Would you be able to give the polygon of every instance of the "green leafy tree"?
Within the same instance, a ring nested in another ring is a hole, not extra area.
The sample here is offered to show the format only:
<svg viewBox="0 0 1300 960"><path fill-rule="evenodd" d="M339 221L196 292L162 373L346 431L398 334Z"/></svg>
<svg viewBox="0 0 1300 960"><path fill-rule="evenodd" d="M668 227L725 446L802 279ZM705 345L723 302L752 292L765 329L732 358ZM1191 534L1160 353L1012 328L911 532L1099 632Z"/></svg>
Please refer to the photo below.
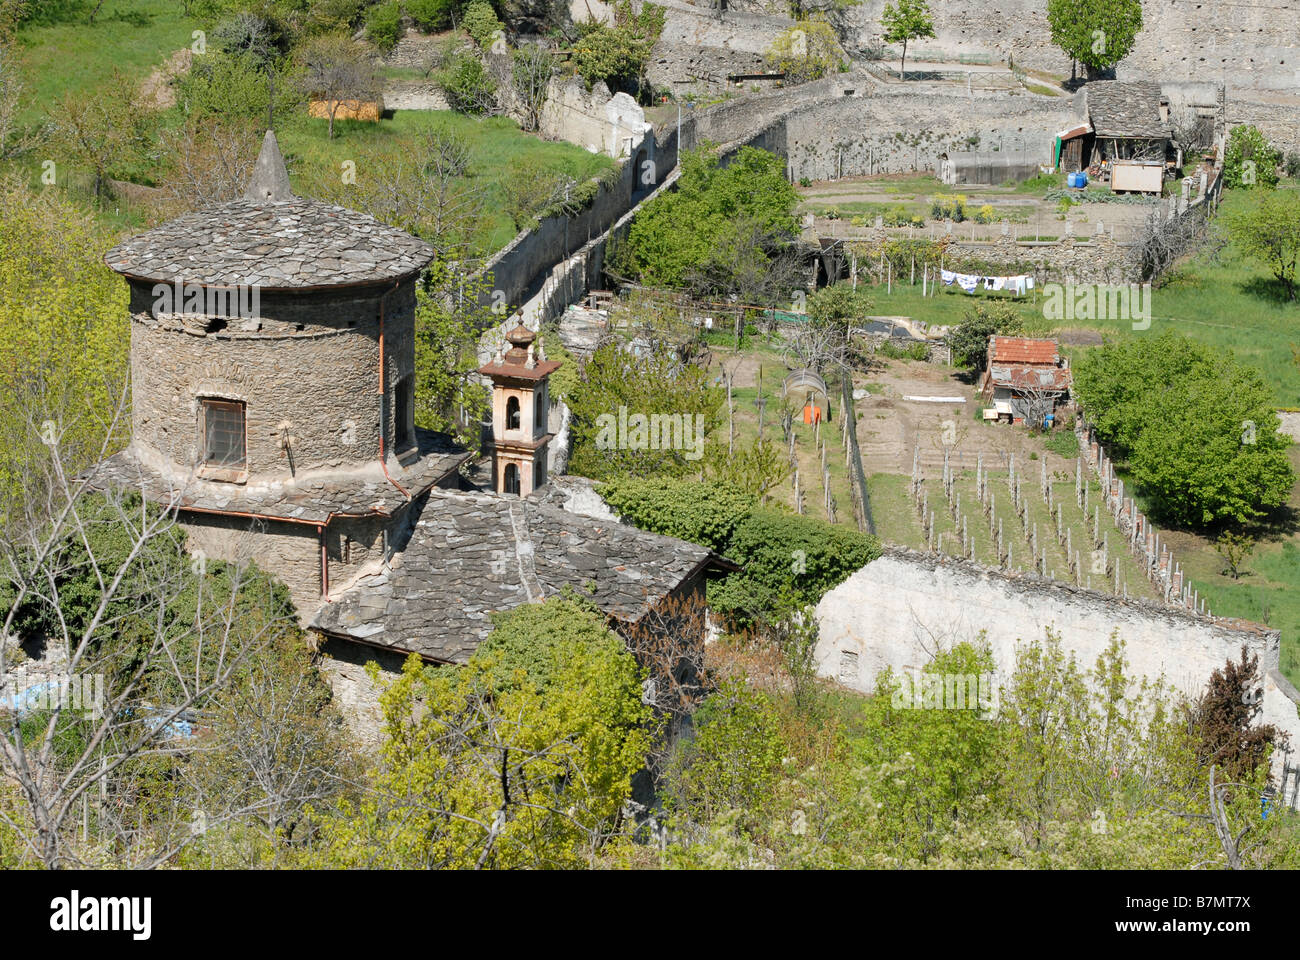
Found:
<svg viewBox="0 0 1300 960"><path fill-rule="evenodd" d="M401 6L398 0L388 0L368 8L365 22L366 38L382 52L387 53L395 47L402 35Z"/></svg>
<svg viewBox="0 0 1300 960"><path fill-rule="evenodd" d="M951 350L953 364L970 368L976 373L984 368L987 358L989 339L993 336L1016 336L1023 333L1023 321L1017 311L1009 305L999 303L977 304L968 311L963 321L947 334L946 341Z"/></svg>
<svg viewBox="0 0 1300 960"><path fill-rule="evenodd" d="M1224 151L1224 183L1227 187L1252 189L1257 187L1272 190L1279 182L1278 168L1282 161L1282 153L1272 146L1256 126L1243 124L1235 127L1230 132Z"/></svg>
<svg viewBox="0 0 1300 960"><path fill-rule="evenodd" d="M728 235L734 223L743 219L753 224L774 248L779 239L796 235L794 209L799 199L796 190L785 180L783 160L769 152L750 147L742 148L725 169L706 147L684 153L677 190L655 198L632 223L626 240L613 251L613 269L652 285L681 287L708 269L706 265L713 262L722 237Z"/></svg>
<svg viewBox="0 0 1300 960"><path fill-rule="evenodd" d="M0 181L0 393L6 400L0 412L0 518L23 513L22 481L48 451L40 430L46 418L54 424L66 466L75 473L90 466L105 452L126 444L129 426L118 414L126 386L130 331L127 288L105 264L102 256L117 241L90 216L57 190L36 191L15 179Z"/></svg>
<svg viewBox="0 0 1300 960"><path fill-rule="evenodd" d="M356 800L345 799L316 813L317 843L304 859L308 865L336 868L569 868L589 865L606 839L615 832L635 774L642 767L652 742L649 708L641 703L641 672L632 656L611 633L604 642L560 641L551 657L541 657L553 679L545 692L520 669L514 685L506 685L490 658L459 668L425 669L413 655L401 675L382 695L385 731L379 763L368 778L368 790ZM567 622L571 610L557 610Z"/></svg>
<svg viewBox="0 0 1300 960"><path fill-rule="evenodd" d="M1047 11L1052 43L1072 58L1072 80L1077 64L1083 63L1091 77L1116 65L1130 53L1143 24L1141 0L1048 0Z"/></svg>
<svg viewBox="0 0 1300 960"><path fill-rule="evenodd" d="M657 343L637 353L618 342L600 346L584 365L569 398L573 443L569 471L598 480L624 475L680 477L699 472L701 459L717 427L722 396L703 367L681 361L675 351ZM666 430L664 416L680 421L682 430ZM684 430L690 425L689 445Z"/></svg>
<svg viewBox="0 0 1300 960"><path fill-rule="evenodd" d="M1300 298L1300 284L1297 277L1297 268L1300 263L1300 190L1282 190L1265 196L1256 204L1231 213L1226 218L1228 229L1234 243L1244 252L1266 266L1281 286L1286 297L1293 302Z"/></svg>
<svg viewBox="0 0 1300 960"><path fill-rule="evenodd" d="M597 82L604 82L612 92L622 91L640 95L645 86L645 73L652 50L663 28L665 11L651 3L643 3L635 10L630 0L617 0L613 6L614 20L613 25L594 20L580 21L576 25L580 35L572 48L572 61L574 69L584 80L589 88Z"/></svg>
<svg viewBox="0 0 1300 960"><path fill-rule="evenodd" d="M462 26L483 52L497 52L504 44L503 25L490 4L482 0L474 0L466 7L462 20Z"/></svg>
<svg viewBox="0 0 1300 960"><path fill-rule="evenodd" d="M459 11L462 5L458 0L405 0L405 11L420 30L426 33L431 33L448 28Z"/></svg>
<svg viewBox="0 0 1300 960"><path fill-rule="evenodd" d="M136 86L133 80L115 69L110 78L104 82L96 96L66 94L54 103L52 112L53 144L67 165L89 171L92 176L92 193L97 202L105 196L109 178L149 158L153 116L137 103Z"/></svg>
<svg viewBox="0 0 1300 960"><path fill-rule="evenodd" d="M482 331L500 319L479 303L479 295L487 288L484 280L465 280L441 262L434 262L417 292L415 331L415 420L419 427L451 434L461 444L477 449L480 438L480 424L489 412L488 394L474 376L478 366L477 344Z"/></svg>
<svg viewBox="0 0 1300 960"><path fill-rule="evenodd" d="M495 113L498 109L497 98L498 85L496 79L477 55L468 52L456 51L447 57L442 68L435 73L434 78L436 84L443 92L453 110L473 116L478 116Z"/></svg>
<svg viewBox="0 0 1300 960"><path fill-rule="evenodd" d="M494 686L499 689L508 689L531 683L544 693L552 689L564 672L563 655L574 645L597 649L610 656L616 656L623 651L622 641L608 629L603 616L595 606L575 592L567 591L547 598L543 603L522 605L512 610L492 614L493 630L475 653L475 659L495 678Z"/></svg>
<svg viewBox="0 0 1300 960"><path fill-rule="evenodd" d="M864 703L852 743L853 756L859 765L896 767L897 775L878 778L873 785L873 800L880 805L879 821L874 824L875 844L893 846L892 855L924 862L937 855L944 836L962 822L989 815L979 801L996 792L1000 779L999 753L1005 731L978 701L981 681L992 679L994 668L988 647L963 643L939 654L917 675L884 673L877 680L874 696ZM955 694L960 683L964 709L927 709L923 696L933 685ZM965 702L973 689L975 702ZM992 694L991 683L985 686L986 695Z"/></svg>
<svg viewBox="0 0 1300 960"><path fill-rule="evenodd" d="M1290 441L1277 432L1279 420L1271 408L1271 392L1254 370L1238 367L1221 369L1220 378L1172 385L1153 403L1155 418L1140 432L1129 460L1134 481L1152 500L1152 511L1164 518L1202 529L1225 522L1242 523L1257 519L1286 503L1296 478L1286 453Z"/></svg>
<svg viewBox="0 0 1300 960"><path fill-rule="evenodd" d="M1185 338L1167 334L1157 338L1136 338L1088 352L1074 366L1074 389L1098 434L1115 456L1127 458L1135 483L1152 498L1152 511L1170 520L1200 528L1226 523L1247 523L1284 504L1295 480L1268 387L1257 372L1224 354Z"/></svg>
<svg viewBox="0 0 1300 960"><path fill-rule="evenodd" d="M911 40L935 37L935 27L928 3L924 0L898 0L898 4L886 3L882 11L881 20L883 31L883 40L887 43L898 43L902 45L899 79L905 79L905 65L907 46Z"/></svg>
<svg viewBox="0 0 1300 960"><path fill-rule="evenodd" d="M776 710L766 697L737 680L724 681L695 713L696 735L673 760L667 776L668 803L676 809L689 812L689 816L707 821L733 811L739 812L744 829L755 830L773 796L785 751Z"/></svg>
<svg viewBox="0 0 1300 960"><path fill-rule="evenodd" d="M779 34L768 47L765 56L770 68L785 74L787 84L794 84L819 79L834 69L844 55L842 48L832 27L823 20L808 19L800 22Z"/></svg>
<svg viewBox="0 0 1300 960"><path fill-rule="evenodd" d="M1235 580L1240 578L1243 564L1253 551L1256 542L1251 536L1232 531L1225 531L1214 541L1214 548L1226 565L1224 572L1231 576Z"/></svg>

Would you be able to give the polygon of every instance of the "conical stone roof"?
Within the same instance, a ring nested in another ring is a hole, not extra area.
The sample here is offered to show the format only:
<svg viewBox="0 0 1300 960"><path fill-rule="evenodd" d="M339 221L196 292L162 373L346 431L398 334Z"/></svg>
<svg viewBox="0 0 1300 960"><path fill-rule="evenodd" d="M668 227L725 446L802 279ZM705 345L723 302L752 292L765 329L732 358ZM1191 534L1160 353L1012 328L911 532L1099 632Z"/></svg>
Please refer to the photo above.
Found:
<svg viewBox="0 0 1300 960"><path fill-rule="evenodd" d="M121 243L105 255L106 264L129 278L168 283L194 283L219 286L257 286L263 289L302 289L379 284L397 280L419 272L432 260L434 250L419 239L357 211L292 195L284 162L273 132L268 130L244 198L183 215Z"/></svg>

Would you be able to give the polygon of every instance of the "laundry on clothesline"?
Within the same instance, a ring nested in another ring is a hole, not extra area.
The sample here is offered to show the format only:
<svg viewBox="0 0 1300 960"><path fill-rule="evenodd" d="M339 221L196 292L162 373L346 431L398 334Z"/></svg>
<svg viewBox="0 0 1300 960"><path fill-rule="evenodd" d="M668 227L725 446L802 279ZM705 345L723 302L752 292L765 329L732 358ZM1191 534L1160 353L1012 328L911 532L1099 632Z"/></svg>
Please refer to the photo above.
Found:
<svg viewBox="0 0 1300 960"><path fill-rule="evenodd" d="M940 268L940 279L945 286L950 286L955 283L967 293L972 293L981 286L990 291L1011 291L1017 296L1022 296L1034 288L1034 279L1032 275L1021 275L1006 277L1000 277L963 274Z"/></svg>

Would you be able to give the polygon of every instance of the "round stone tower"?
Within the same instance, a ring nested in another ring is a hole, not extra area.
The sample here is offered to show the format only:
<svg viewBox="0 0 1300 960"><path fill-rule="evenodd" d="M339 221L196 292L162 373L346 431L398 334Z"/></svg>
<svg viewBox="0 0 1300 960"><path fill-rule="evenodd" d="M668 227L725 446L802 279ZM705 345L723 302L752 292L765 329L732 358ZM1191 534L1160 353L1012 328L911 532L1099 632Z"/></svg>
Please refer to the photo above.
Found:
<svg viewBox="0 0 1300 960"><path fill-rule="evenodd" d="M268 132L252 182L242 199L185 215L122 243L105 257L130 285L134 449L141 460L156 469L232 483L284 480L323 469L371 468L414 445L413 397L415 281L433 255L426 243L360 213L292 195L273 133Z"/></svg>
<svg viewBox="0 0 1300 960"><path fill-rule="evenodd" d="M434 253L423 241L356 211L293 196L274 134L268 132L244 198L179 217L122 243L105 255L107 264L126 278L130 288L133 442L102 467L108 482L136 485L149 498L176 508L190 535L191 548L220 559L253 559L285 580L305 617L338 585L371 561L390 556L418 509L411 508L433 485L455 486L458 466L468 454L445 436L414 428L414 330L416 282Z"/></svg>

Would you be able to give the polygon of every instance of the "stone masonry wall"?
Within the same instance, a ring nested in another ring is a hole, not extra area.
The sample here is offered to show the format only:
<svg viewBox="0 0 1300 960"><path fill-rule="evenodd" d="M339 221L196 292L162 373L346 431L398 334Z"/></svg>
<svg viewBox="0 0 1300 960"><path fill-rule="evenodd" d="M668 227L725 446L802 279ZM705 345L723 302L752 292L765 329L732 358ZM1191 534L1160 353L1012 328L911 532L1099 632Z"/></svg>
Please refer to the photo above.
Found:
<svg viewBox="0 0 1300 960"><path fill-rule="evenodd" d="M677 164L676 137L660 145L651 131L631 159L623 164L617 180L610 185L602 185L592 203L572 217L558 216L548 217L531 229L523 232L487 262L482 271L493 279L483 296L484 304L490 303L498 290L511 309L521 305L533 295L551 270L603 233L659 185ZM653 183L644 181L648 169ZM646 160L650 163L649 169L642 166Z"/></svg>
<svg viewBox="0 0 1300 960"><path fill-rule="evenodd" d="M233 562L245 562L255 559L259 567L275 576L286 585L303 623L309 618L321 601L320 538L315 526L277 521L257 521L238 517L182 512L177 520L187 533L187 548L193 554L201 553L211 559Z"/></svg>
<svg viewBox="0 0 1300 960"><path fill-rule="evenodd" d="M247 405L247 452L250 477L290 476L290 460L283 447L283 436L289 434L293 472L373 463L378 457L380 404L378 394L378 291L352 298L326 300L307 296L296 302L278 302L268 294L262 297L267 329L253 329L263 322L233 320L220 332L204 333L203 317L153 318L146 310L133 312L132 338L133 425L135 441L182 468L195 464L200 452L198 397L207 396L244 401ZM414 286L408 282L386 300L385 334L388 437L392 435L392 393L398 378L414 374Z"/></svg>
<svg viewBox="0 0 1300 960"><path fill-rule="evenodd" d="M1300 61L1299 0L1143 0L1144 25L1130 54L1117 68L1119 79L1209 80L1252 89L1295 89ZM924 59L931 56L953 59L991 54L1004 61L1011 56L1017 65L1069 74L1070 62L1052 43L1043 0L967 0L960 4L934 5L937 38L909 45L909 58ZM848 12L849 21L859 30L862 42L880 38L881 13L886 0L866 0Z"/></svg>

